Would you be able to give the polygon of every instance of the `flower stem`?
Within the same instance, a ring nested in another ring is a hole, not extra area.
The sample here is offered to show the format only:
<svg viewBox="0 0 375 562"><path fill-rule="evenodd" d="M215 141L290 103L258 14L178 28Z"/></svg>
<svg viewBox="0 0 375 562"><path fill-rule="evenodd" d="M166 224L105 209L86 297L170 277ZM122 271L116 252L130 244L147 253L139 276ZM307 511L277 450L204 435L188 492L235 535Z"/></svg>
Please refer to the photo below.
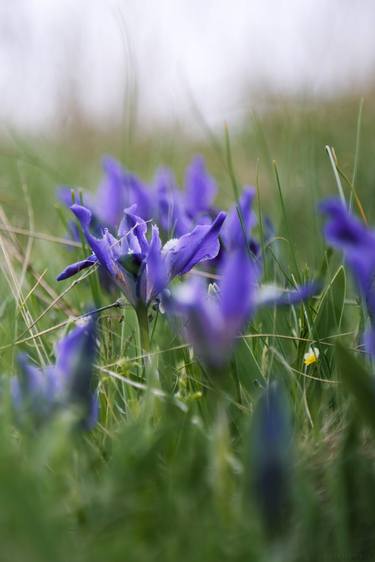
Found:
<svg viewBox="0 0 375 562"><path fill-rule="evenodd" d="M140 339L140 343L143 354L148 354L150 351L150 339L149 335L148 314L148 310L146 305L140 304L136 309L136 313L138 322Z"/></svg>

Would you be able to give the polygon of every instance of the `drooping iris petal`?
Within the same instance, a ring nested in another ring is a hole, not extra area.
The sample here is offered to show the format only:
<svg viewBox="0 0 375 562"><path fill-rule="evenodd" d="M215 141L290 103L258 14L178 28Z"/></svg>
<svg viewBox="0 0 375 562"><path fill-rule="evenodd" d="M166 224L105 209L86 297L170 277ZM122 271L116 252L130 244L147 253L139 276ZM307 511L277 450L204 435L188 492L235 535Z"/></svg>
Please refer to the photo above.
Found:
<svg viewBox="0 0 375 562"><path fill-rule="evenodd" d="M79 205L74 205L70 208L78 219L81 225L86 238L99 263L111 274L115 274L115 270L113 260L113 253L111 245L107 237L97 238L90 233L89 228L91 221L92 215L91 211L84 207Z"/></svg>
<svg viewBox="0 0 375 562"><path fill-rule="evenodd" d="M218 239L218 235L226 217L226 213L220 212L214 221L211 225L199 225L195 227L191 233L187 234L176 240L167 244L164 248L164 252L166 256L166 260L170 273L170 278L183 274L193 268L196 264L209 259L215 258L219 252L220 246Z"/></svg>
<svg viewBox="0 0 375 562"><path fill-rule="evenodd" d="M227 220L223 228L222 237L228 250L244 245L249 243L251 229L256 225L256 218L252 206L255 195L255 188L245 187L237 205L234 206L229 213Z"/></svg>
<svg viewBox="0 0 375 562"><path fill-rule="evenodd" d="M325 226L324 233L329 243L346 253L357 252L361 247L365 247L374 242L374 234L358 219L352 215L340 199L334 198L330 198L320 203L320 210L328 216L329 220Z"/></svg>
<svg viewBox="0 0 375 562"><path fill-rule="evenodd" d="M95 255L92 255L85 259L74 263L66 267L57 277L57 281L60 281L69 278L74 275L80 271L85 269L91 266L98 261Z"/></svg>
<svg viewBox="0 0 375 562"><path fill-rule="evenodd" d="M375 231L369 228L353 215L339 199L332 198L322 202L320 208L328 217L324 232L326 239L329 244L343 253L345 262L350 270L360 294L367 308L370 320L370 326L365 332L363 339L366 351L374 357L375 353L375 241Z"/></svg>
<svg viewBox="0 0 375 562"><path fill-rule="evenodd" d="M185 185L185 205L189 214L194 217L198 214L208 212L215 197L217 189L215 181L208 173L205 167L203 156L196 155L188 167L186 172Z"/></svg>
<svg viewBox="0 0 375 562"><path fill-rule="evenodd" d="M345 261L350 269L356 284L367 305L370 315L375 317L375 289L374 285L375 271L375 231L370 229L354 216L349 211L339 199L333 198L322 202L319 208L329 217L324 232L326 239L329 244L343 253Z"/></svg>
<svg viewBox="0 0 375 562"><path fill-rule="evenodd" d="M314 281L300 286L292 290L286 290L280 287L273 285L265 285L259 288L256 301L257 306L270 305L281 305L290 306L298 304L319 293L321 286L320 282Z"/></svg>

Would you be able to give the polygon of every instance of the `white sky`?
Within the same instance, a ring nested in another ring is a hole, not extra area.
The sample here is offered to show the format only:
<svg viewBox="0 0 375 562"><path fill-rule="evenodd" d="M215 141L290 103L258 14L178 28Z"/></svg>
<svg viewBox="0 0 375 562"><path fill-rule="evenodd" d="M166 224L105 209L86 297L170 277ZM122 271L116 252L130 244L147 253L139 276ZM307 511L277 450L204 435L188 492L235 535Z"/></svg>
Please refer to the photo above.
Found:
<svg viewBox="0 0 375 562"><path fill-rule="evenodd" d="M315 95L340 92L353 86L362 87L375 73L375 0L0 0L0 123L23 129L40 130L58 123L69 100L76 97L83 113L95 122L113 122L123 115L125 97L136 88L138 119L145 126L167 120L181 119L187 125L193 122L191 103L192 98L206 119L213 125L238 119L249 107L254 93L265 87L282 92L306 91Z"/></svg>

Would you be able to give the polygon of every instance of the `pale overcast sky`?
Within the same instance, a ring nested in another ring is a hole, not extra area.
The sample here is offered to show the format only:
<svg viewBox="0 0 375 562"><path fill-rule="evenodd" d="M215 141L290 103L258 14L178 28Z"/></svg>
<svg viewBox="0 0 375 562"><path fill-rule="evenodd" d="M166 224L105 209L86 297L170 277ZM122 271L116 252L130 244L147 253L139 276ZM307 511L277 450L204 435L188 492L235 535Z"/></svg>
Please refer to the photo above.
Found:
<svg viewBox="0 0 375 562"><path fill-rule="evenodd" d="M265 87L282 92L305 91L315 95L339 92L354 86L361 88L375 73L375 0L87 0L0 0L0 123L27 129L39 130L56 124L63 108L72 97L77 97L82 111L88 118L98 122L116 120L122 115L125 97L136 87L139 122L144 125L161 121L179 119L188 124L192 122L191 103L192 98L206 119L213 125L237 119L250 107L251 93Z"/></svg>

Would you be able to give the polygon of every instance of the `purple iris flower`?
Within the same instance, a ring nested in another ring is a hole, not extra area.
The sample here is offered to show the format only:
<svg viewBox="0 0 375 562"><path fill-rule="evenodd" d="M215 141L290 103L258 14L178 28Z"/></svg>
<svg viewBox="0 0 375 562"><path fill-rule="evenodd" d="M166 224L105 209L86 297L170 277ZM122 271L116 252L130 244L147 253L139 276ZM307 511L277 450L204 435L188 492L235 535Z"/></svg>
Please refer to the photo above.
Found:
<svg viewBox="0 0 375 562"><path fill-rule="evenodd" d="M338 198L329 198L321 203L320 208L328 217L324 232L325 238L330 245L343 253L345 261L351 272L355 283L368 311L371 325L363 337L366 349L371 355L375 356L375 288L374 284L375 276L375 231L369 228L353 215Z"/></svg>
<svg viewBox="0 0 375 562"><path fill-rule="evenodd" d="M27 356L23 354L18 357L19 371L19 376L13 379L11 388L13 405L16 411L18 420L21 421L32 418L36 425L40 425L57 412L64 408L74 406L78 407L80 411L80 417L79 421L82 428L89 429L96 424L98 412L98 402L95 389L93 387L93 364L96 353L96 336L95 323L92 318L87 318L56 345L56 364L40 369L31 364Z"/></svg>
<svg viewBox="0 0 375 562"><path fill-rule="evenodd" d="M170 240L163 246L160 239L158 227L153 224L150 241L147 237L147 223L140 217L134 214L135 206L125 210L123 219L120 225L117 239L105 228L101 238L94 236L90 230L92 215L91 210L79 205L73 205L71 209L78 219L93 254L86 259L69 266L58 276L57 280L62 280L95 263L99 263L123 292L132 306L136 308L146 306L162 292L173 278L189 271L198 263L214 258L219 250L218 236L226 215L221 211L211 225L198 225L189 233L184 235L179 238Z"/></svg>
<svg viewBox="0 0 375 562"><path fill-rule="evenodd" d="M318 288L316 283L310 283L302 286L295 290L287 291L274 287L268 287L263 290L260 286L261 268L259 262L249 255L246 245L242 244L226 254L219 272L219 283L209 290L203 280L199 278L194 278L182 285L170 296L164 296L163 303L167 312L182 319L185 339L192 345L197 355L209 370L222 369L229 360L236 339L260 306L267 305L287 305L296 304L316 293Z"/></svg>

